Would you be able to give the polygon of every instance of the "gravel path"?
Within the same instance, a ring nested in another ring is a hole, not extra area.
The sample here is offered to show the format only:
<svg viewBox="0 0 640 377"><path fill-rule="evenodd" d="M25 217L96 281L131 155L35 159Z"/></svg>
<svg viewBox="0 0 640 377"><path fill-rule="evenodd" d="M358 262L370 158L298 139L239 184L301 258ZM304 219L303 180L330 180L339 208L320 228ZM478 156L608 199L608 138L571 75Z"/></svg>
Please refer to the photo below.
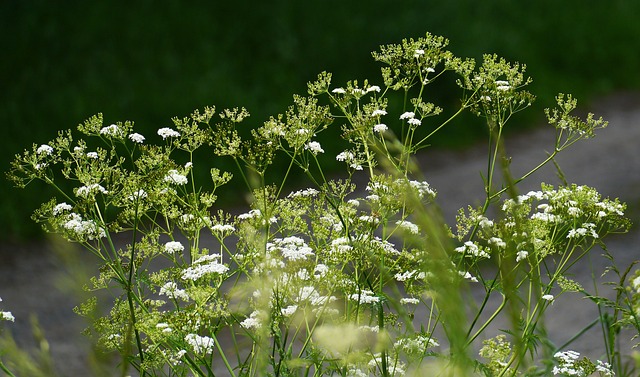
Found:
<svg viewBox="0 0 640 377"><path fill-rule="evenodd" d="M86 339L79 334L85 324L71 311L79 299L62 292L63 288L79 287L78 282L63 268L63 264L53 251L58 247L42 243L21 245L0 245L0 309L12 311L17 322L5 324L5 330L11 331L18 343L29 347L34 346L31 335L29 320L31 314L37 315L48 340L57 367L62 376L85 376L88 365L85 359L90 347ZM618 197L633 207L629 212L635 223L639 223L640 201L640 101L639 94L620 94L600 101L589 110L609 120L610 128L600 131L595 139L580 143L557 159L569 182L596 187L605 196ZM485 147L476 147L461 152L441 151L428 152L421 158L426 178L437 191L444 216L451 223L458 208L467 204L481 201L483 190L480 175L485 169ZM553 147L553 129L545 127L511 137L506 144L510 155L514 156L512 166L514 176L527 171L546 157L545 151ZM550 332L559 343L572 335L583 325L594 319L597 314L592 306L583 300L567 297L553 305L547 325ZM640 256L640 229L636 225L630 234L610 239L608 244L611 251L623 267ZM552 165L535 174L520 187L522 192L539 188L539 182L559 184ZM600 356L598 333L590 332L576 350L589 355ZM587 264L575 269L575 279L590 287L591 270ZM91 259L71 252L63 248L60 252L79 265L91 266ZM594 254L591 260L598 276L603 269L604 259Z"/></svg>

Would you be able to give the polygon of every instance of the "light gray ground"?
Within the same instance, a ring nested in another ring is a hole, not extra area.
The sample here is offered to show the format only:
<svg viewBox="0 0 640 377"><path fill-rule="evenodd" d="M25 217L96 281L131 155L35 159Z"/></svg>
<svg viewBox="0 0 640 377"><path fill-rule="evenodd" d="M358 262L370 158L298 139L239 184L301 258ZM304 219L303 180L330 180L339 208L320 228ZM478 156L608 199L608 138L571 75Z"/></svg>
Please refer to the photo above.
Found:
<svg viewBox="0 0 640 377"><path fill-rule="evenodd" d="M52 251L53 246L43 243L22 245L0 245L0 309L11 311L16 318L16 323L4 323L5 331L11 331L15 339L22 345L33 346L29 322L31 314L37 315L48 340L57 368L62 375L70 376L86 375L87 367L86 357L90 349L88 342L79 334L85 324L71 311L78 302L78 298L63 292L63 286L79 288L79 284L64 272L63 264ZM603 196L618 197L631 205L630 213L635 223L640 222L640 147L640 94L620 94L600 101L589 110L609 120L611 126L599 132L595 139L582 142L557 158L569 182L596 187ZM485 146L479 147L460 152L444 151L427 152L421 159L426 178L438 192L439 202L446 219L451 223L459 207L481 202L483 192L480 174L486 170ZM566 296L551 307L547 323L549 332L559 344L597 317L597 310L585 300ZM553 148L553 128L543 127L509 138L506 145L509 154L513 156L512 168L515 176L527 171L545 158L547 151ZM636 225L630 234L608 239L609 251L615 256L619 266L624 267L633 260L640 259L640 229ZM602 342L596 330L589 332L582 341L572 346L577 351L595 357L602 355ZM559 184L552 165L529 178L520 188L521 192L538 189L540 182ZM588 264L583 264L574 270L576 280L591 288L591 269ZM596 276L603 271L606 261L595 252L591 260ZM78 264L90 265L92 259L74 256ZM599 286L601 293L611 292L609 287Z"/></svg>

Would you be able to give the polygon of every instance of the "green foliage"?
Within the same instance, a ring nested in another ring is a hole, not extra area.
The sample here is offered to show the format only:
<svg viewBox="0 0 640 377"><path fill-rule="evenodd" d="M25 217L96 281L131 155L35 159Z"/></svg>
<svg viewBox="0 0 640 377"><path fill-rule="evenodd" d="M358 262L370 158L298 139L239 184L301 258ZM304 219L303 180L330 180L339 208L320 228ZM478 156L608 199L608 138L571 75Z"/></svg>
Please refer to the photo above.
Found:
<svg viewBox="0 0 640 377"><path fill-rule="evenodd" d="M309 96L296 95L285 113L274 116L247 136L240 129L250 113L243 108L196 111L151 135L136 133L132 121L106 125L101 114L78 126L79 140L71 130L44 144L35 144L13 160L10 177L19 188L39 180L58 190L58 196L42 204L33 217L47 229L83 246L103 263L90 288L113 291L110 313L95 319L90 330L101 349L121 355L124 375L129 367L144 375L288 375L395 376L416 373L431 365L442 375L512 375L550 372L563 373L574 367L584 375L597 371L608 376L614 367L613 352L605 362L577 359L575 351L558 351L547 340L543 321L547 308L565 292L583 289L566 278L572 266L610 234L624 232L630 227L621 202L601 197L593 187L573 185L554 187L543 183L540 190L518 195L516 185L578 141L589 138L607 122L590 114L583 120L571 114L576 105L571 96L558 95L556 109L545 112L556 136L550 157L512 181L506 166L498 166L505 126L533 101L524 67L493 55L485 55L481 64L447 50L448 40L427 33L424 37L382 47L372 56L384 64L379 81L350 79L334 87L332 74L322 73L308 87ZM489 140L484 204L460 213L455 234L437 214L437 193L422 177L414 155L464 112L484 120ZM248 213L233 215L218 206L217 192L234 178L220 161L224 158L234 161L252 199ZM425 100L435 81L462 89L460 101L451 112ZM510 318L509 328L489 335L489 325L501 314ZM304 177L310 188L285 193L294 175ZM341 180L330 179L325 166L337 161L344 173ZM480 284L485 297L467 298L463 293L469 284ZM479 352L485 363L471 355L480 338L491 337ZM94 317L95 301L90 300L76 311ZM195 168L210 171L206 184L201 184ZM491 296L501 301L495 310L485 306ZM125 246L114 242L117 233L130 239ZM333 140L336 156L319 140ZM209 157L206 163L193 157L204 149ZM500 188L494 183L501 171L506 180ZM277 170L280 158L286 168L281 180Z"/></svg>

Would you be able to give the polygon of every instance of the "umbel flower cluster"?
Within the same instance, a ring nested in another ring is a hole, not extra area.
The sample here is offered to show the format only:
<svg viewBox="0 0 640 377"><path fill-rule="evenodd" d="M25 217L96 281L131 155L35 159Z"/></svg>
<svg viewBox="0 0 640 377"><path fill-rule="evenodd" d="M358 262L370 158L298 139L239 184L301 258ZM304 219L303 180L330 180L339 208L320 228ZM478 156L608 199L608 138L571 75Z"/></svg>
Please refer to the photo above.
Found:
<svg viewBox="0 0 640 377"><path fill-rule="evenodd" d="M571 96L558 95L558 108L546 111L557 138L549 158L520 178L495 185L502 168L502 130L514 114L530 106L534 98L526 89L525 67L488 54L480 63L452 55L444 38L430 35L382 47L372 57L383 64L381 80L333 84L329 72L308 85L308 96L295 96L289 109L252 130L249 138L241 137L237 127L250 116L246 109L203 109L158 130L156 135L137 133L131 121L106 125L100 113L46 144L36 144L15 159L10 176L19 187L38 179L58 189L58 194L39 208L33 218L49 230L83 246L104 264L87 288L116 291L107 314L94 320L89 331L101 350L118 352L142 376L169 375L289 376L516 375L524 371L543 374L566 370L571 360L541 340L545 310L565 292L578 290L567 274L571 266L611 233L626 231L625 204L602 197L588 186L541 184L541 190L518 196L516 184L576 141L591 137L607 123L590 115L584 121L570 114L577 105ZM421 174L414 155L430 143L430 138L466 110L486 121L490 144L485 182L485 205L462 210L453 228L439 219L436 191ZM226 212L216 197L235 176L246 184L252 199L245 213ZM446 110L431 102L429 84L453 77L462 94L459 108ZM509 330L499 334L487 333L490 323L509 309L513 321ZM287 172L278 184L269 183L275 158L286 158ZM307 176L308 188L290 192L289 176ZM98 311L93 298L75 310L90 318ZM483 285L484 297L467 297L467 285ZM344 169L340 179L329 179L325 168L336 165ZM602 375L612 375L611 359L595 364ZM502 301L498 309L485 305L490 296ZM489 339L477 357L472 356L481 339ZM234 161L239 169L217 165L217 161ZM322 145L325 135L334 140L330 149ZM118 244L115 234L123 234L128 243ZM206 170L211 179L195 182Z"/></svg>

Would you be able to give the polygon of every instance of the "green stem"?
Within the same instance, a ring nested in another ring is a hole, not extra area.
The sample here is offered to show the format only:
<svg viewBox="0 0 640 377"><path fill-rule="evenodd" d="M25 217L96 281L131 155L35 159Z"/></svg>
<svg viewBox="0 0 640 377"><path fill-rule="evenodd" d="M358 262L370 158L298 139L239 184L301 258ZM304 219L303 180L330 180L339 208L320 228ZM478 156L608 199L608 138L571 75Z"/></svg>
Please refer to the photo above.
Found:
<svg viewBox="0 0 640 377"><path fill-rule="evenodd" d="M1 370L7 374L8 376L12 377L16 377L4 364L1 360L0 363L0 370Z"/></svg>

